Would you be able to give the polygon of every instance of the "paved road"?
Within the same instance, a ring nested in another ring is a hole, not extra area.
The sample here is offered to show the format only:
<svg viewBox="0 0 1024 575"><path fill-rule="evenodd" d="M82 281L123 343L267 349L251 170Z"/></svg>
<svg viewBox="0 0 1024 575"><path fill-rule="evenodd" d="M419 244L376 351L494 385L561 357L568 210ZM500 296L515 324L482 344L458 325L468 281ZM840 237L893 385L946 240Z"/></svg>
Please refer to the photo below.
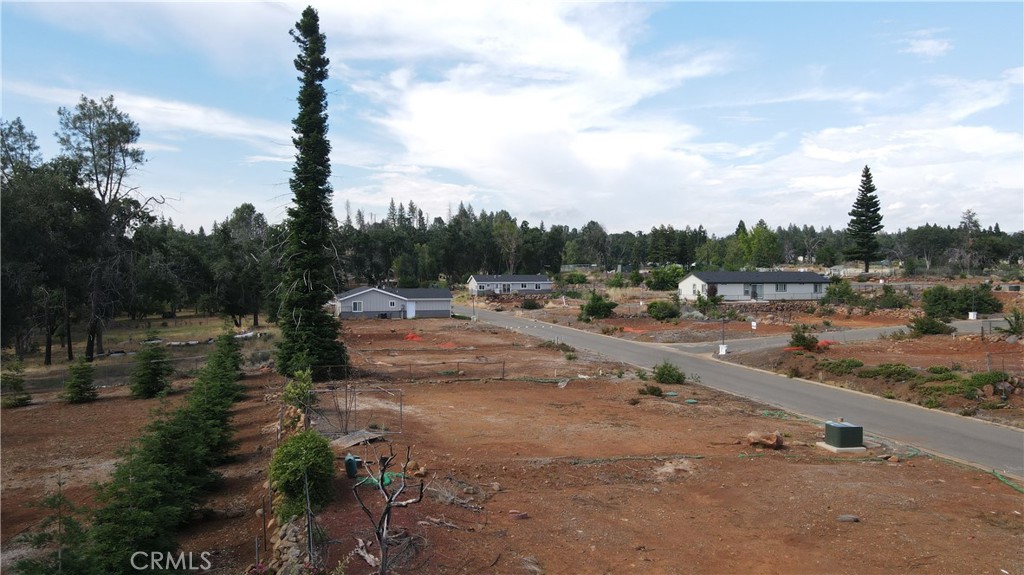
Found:
<svg viewBox="0 0 1024 575"><path fill-rule="evenodd" d="M893 400L889 400L836 387L781 376L715 360L710 355L687 352L672 346L633 342L514 316L510 313L498 313L477 309L477 317L483 322L548 339L561 341L580 349L586 349L623 362L649 369L662 361L670 361L688 374L699 375L702 385L757 400L819 421L843 419L863 426L866 434L884 437L914 446L926 452L953 459L1024 480L1024 431ZM470 316L473 310L461 308L456 311Z"/></svg>

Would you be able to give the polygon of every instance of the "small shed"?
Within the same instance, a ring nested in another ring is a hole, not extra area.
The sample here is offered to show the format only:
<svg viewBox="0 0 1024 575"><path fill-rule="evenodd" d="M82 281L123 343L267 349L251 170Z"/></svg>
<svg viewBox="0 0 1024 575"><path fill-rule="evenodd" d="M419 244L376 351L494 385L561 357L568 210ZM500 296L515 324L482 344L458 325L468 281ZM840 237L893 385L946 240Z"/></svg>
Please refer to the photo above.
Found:
<svg viewBox="0 0 1024 575"><path fill-rule="evenodd" d="M338 317L343 319L366 318L383 318L406 319L429 317L450 317L452 297L450 290L443 288L402 288L388 289L373 287L360 287L337 295L334 304Z"/></svg>

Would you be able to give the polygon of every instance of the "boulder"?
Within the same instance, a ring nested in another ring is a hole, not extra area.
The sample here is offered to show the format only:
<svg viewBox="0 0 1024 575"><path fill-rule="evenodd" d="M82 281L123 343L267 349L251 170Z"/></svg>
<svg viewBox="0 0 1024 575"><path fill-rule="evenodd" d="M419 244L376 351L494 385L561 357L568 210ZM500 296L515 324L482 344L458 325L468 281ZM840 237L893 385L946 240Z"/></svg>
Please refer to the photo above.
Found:
<svg viewBox="0 0 1024 575"><path fill-rule="evenodd" d="M760 446L772 449L780 449L784 447L784 440L782 434L778 431L771 432L753 431L746 435L747 444L751 446Z"/></svg>

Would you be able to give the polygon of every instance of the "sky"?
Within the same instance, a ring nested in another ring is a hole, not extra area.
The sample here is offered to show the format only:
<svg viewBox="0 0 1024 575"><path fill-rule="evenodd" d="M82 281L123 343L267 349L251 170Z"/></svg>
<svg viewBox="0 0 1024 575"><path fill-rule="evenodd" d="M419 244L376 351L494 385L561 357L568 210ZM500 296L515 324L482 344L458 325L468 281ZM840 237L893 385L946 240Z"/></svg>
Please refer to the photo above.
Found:
<svg viewBox="0 0 1024 575"><path fill-rule="evenodd" d="M431 219L455 213L460 203L491 212L505 209L520 222L577 227L596 220L610 233L701 226L720 237L734 232L738 223L846 228L864 166L870 166L887 232L930 223L957 227L965 210L974 210L980 224L1012 232L1024 230L1024 3L755 2L673 3L344 1L315 3L331 62L328 95L334 206L339 221L361 209L369 221L382 219L390 202L415 203ZM297 112L296 46L289 35L307 2L72 2L1 2L2 118L20 118L37 137L44 159L59 155L57 109L74 107L82 95L97 100L113 94L116 106L139 124L147 161L130 179L142 194L168 198L157 212L192 231L227 219L235 207L250 202L273 223L283 220L292 198L288 182L294 158L291 122Z"/></svg>

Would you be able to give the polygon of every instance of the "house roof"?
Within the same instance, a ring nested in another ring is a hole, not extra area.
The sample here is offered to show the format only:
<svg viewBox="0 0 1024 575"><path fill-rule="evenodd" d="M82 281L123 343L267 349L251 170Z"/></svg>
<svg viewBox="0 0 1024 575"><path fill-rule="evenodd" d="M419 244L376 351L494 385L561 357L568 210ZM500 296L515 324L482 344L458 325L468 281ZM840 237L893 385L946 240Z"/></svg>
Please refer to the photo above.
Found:
<svg viewBox="0 0 1024 575"><path fill-rule="evenodd" d="M529 275L486 275L476 274L469 277L471 281L474 279L478 282L492 282L547 283L552 281L548 276L539 274Z"/></svg>
<svg viewBox="0 0 1024 575"><path fill-rule="evenodd" d="M439 299L452 299L452 294L450 290L445 288L399 288L392 290L385 290L393 293L408 300Z"/></svg>
<svg viewBox="0 0 1024 575"><path fill-rule="evenodd" d="M443 288L411 288L385 289L369 286L365 286L349 290L337 295L337 300L342 300L357 296L370 291L375 291L383 293L405 300L452 299L452 295L450 290Z"/></svg>
<svg viewBox="0 0 1024 575"><path fill-rule="evenodd" d="M702 271L690 273L687 277L694 277L708 284L771 283L830 283L829 279L817 273L811 272L740 272L718 271Z"/></svg>

